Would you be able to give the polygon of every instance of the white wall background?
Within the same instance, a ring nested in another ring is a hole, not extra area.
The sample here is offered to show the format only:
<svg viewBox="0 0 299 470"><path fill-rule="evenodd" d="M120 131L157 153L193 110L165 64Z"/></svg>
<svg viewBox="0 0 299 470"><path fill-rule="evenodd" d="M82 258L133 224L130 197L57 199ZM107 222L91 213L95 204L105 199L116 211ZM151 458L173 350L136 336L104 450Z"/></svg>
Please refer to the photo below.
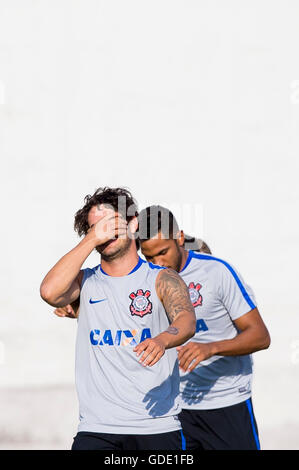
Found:
<svg viewBox="0 0 299 470"><path fill-rule="evenodd" d="M57 319L39 296L39 284L51 266L78 241L73 231L73 216L87 194L104 185L129 187L141 205L153 203L199 205L202 209L202 233L195 234L204 238L215 253L233 263L255 290L260 309L272 336L271 349L255 354L254 405L264 448L299 448L299 416L297 402L299 388L298 239L299 100L298 25L299 5L296 0L212 0L153 0L147 3L136 0L0 0L0 142L1 164L1 238L0 380L3 409L0 415L0 447L65 447L75 431L77 415L74 387L74 349L76 321ZM70 403L69 412L58 433L53 415ZM38 434L39 415L43 414L43 432ZM86 264L93 265L99 261L93 254Z"/></svg>

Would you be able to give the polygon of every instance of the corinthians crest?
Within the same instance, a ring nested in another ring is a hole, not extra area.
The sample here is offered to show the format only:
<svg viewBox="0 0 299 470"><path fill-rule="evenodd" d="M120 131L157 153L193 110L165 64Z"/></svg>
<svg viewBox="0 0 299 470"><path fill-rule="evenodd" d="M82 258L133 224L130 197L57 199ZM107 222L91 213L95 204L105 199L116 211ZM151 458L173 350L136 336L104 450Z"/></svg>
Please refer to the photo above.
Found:
<svg viewBox="0 0 299 470"><path fill-rule="evenodd" d="M196 284L193 282L191 282L188 287L189 289L190 298L193 305L193 307L200 306L202 305L202 296L199 292L202 286L202 285L198 283Z"/></svg>
<svg viewBox="0 0 299 470"><path fill-rule="evenodd" d="M132 301L130 305L131 316L132 315L137 315L141 317L145 316L144 315L152 313L152 303L149 299L151 293L148 289L144 292L142 289L138 289L136 293L132 292L129 296Z"/></svg>

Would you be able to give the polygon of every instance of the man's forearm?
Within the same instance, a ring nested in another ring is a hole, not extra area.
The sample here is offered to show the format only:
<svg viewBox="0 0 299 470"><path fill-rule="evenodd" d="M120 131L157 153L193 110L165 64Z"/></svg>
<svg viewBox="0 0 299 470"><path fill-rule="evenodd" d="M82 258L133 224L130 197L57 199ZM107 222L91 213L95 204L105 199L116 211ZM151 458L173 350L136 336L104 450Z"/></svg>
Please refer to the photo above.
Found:
<svg viewBox="0 0 299 470"><path fill-rule="evenodd" d="M158 296L162 302L170 323L171 330L165 331L158 335L158 339L162 341L166 349L179 346L188 340L195 334L196 324L196 319L194 309L191 302L188 288L177 272L170 269L164 269L158 274L156 282L156 288Z"/></svg>
<svg viewBox="0 0 299 470"><path fill-rule="evenodd" d="M247 355L263 349L266 349L269 345L269 339L268 335L257 332L255 329L249 329L239 333L234 339L225 340L209 343L210 347L211 347L212 355L229 356Z"/></svg>
<svg viewBox="0 0 299 470"><path fill-rule="evenodd" d="M164 332L161 333L156 337L162 340L164 345L166 350L183 344L187 341L194 336L196 327L196 322L194 317L188 313L188 314L176 318Z"/></svg>
<svg viewBox="0 0 299 470"><path fill-rule="evenodd" d="M93 239L89 238L88 234L79 244L59 260L44 278L41 285L41 295L45 300L53 305L59 303L59 300L65 297L65 301L69 303L74 300L71 296L66 295L79 273L83 263L95 247L95 243Z"/></svg>

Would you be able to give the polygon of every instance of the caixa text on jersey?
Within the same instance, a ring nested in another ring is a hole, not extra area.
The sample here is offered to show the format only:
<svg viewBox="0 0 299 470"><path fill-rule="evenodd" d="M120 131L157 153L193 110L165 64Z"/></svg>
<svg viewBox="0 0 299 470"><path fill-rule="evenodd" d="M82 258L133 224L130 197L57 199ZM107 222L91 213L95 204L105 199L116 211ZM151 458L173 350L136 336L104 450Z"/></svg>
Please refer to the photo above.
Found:
<svg viewBox="0 0 299 470"><path fill-rule="evenodd" d="M95 329L90 331L90 341L93 346L135 346L146 339L151 337L151 333L150 328L145 328L141 330L136 329L132 330L127 329L125 330L119 330L113 331L109 329L103 330Z"/></svg>

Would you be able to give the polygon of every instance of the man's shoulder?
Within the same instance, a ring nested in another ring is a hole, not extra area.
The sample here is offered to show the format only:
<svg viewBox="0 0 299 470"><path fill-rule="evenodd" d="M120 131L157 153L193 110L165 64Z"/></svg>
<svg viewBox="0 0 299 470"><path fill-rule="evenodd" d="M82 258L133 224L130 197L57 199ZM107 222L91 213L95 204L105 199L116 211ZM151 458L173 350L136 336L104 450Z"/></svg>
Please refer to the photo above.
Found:
<svg viewBox="0 0 299 470"><path fill-rule="evenodd" d="M100 268L101 265L99 264L93 267L92 268L88 267L82 269L81 272L85 273L96 274L96 273Z"/></svg>
<svg viewBox="0 0 299 470"><path fill-rule="evenodd" d="M224 259L214 255L210 254L202 253L193 251L191 254L191 259L192 263L190 263L190 268L196 269L196 268L200 269L202 267L211 271L217 271L221 272L224 269L232 269L231 263Z"/></svg>
<svg viewBox="0 0 299 470"><path fill-rule="evenodd" d="M228 261L220 257L209 254L202 253L196 252L192 252L191 261L185 271L180 272L183 279L186 278L192 274L193 275L197 272L203 274L203 272L210 277L215 283L220 282L224 280L230 279L232 277L238 280L240 276L239 272L230 261Z"/></svg>
<svg viewBox="0 0 299 470"><path fill-rule="evenodd" d="M81 270L79 273L79 280L81 284L87 280L88 279L96 275L99 268L100 268L100 264L96 266L91 268L87 267L82 269Z"/></svg>

